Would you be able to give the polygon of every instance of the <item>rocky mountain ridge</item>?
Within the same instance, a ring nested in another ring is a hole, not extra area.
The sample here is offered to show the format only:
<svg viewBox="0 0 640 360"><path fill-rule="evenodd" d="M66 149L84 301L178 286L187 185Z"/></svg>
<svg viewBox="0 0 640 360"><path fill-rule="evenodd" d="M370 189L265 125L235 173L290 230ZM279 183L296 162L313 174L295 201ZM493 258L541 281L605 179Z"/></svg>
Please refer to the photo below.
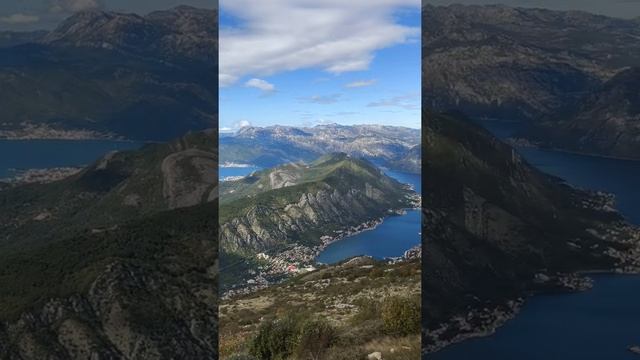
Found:
<svg viewBox="0 0 640 360"><path fill-rule="evenodd" d="M423 342L428 352L437 350L453 341L485 334L513 315L518 303L531 294L558 291L576 291L581 277L573 274L578 271L600 269L615 271L639 271L640 230L629 224L614 209L606 196L573 188L558 179L538 171L524 160L514 149L498 140L485 130L460 116L426 112L424 119L425 157L423 165L427 175L423 183L425 233L429 234L424 245L423 300L425 335Z"/></svg>
<svg viewBox="0 0 640 360"><path fill-rule="evenodd" d="M217 64L217 9L208 10L185 6L179 6L169 10L155 11L145 16L115 12L97 11L90 11L80 12L70 17L43 38L40 42L46 44L57 46L83 47L111 49L135 54L158 57L162 59L170 59L180 56L196 61L208 63L212 66Z"/></svg>
<svg viewBox="0 0 640 360"><path fill-rule="evenodd" d="M192 134L168 144L152 144L137 150L110 154L77 174L53 183L9 186L0 190L0 217L2 226L0 244L0 358L22 360L38 358L59 359L101 358L114 359L215 358L217 354L217 230L218 224L216 135L212 131Z"/></svg>
<svg viewBox="0 0 640 360"><path fill-rule="evenodd" d="M239 130L235 136L222 137L220 141L222 162L247 162L262 166L269 167L284 163L302 160L309 161L323 154L338 152L343 152L356 157L362 157L395 169L415 173L419 172L420 153L414 150L420 143L420 135L419 130L400 127L377 125L359 125L349 126L333 124L304 128L283 126L259 127L245 127ZM249 142L253 147L252 151L246 148Z"/></svg>
<svg viewBox="0 0 640 360"><path fill-rule="evenodd" d="M310 165L279 167L260 172L236 181L226 182L221 188L221 215L220 240L221 248L230 253L252 254L289 243L299 243L312 246L320 245L320 236L329 235L334 230L346 228L387 214L389 210L411 206L411 191L403 185L384 175L374 166L364 160L352 158L345 154L326 155ZM290 183L273 183L275 177L287 178Z"/></svg>
<svg viewBox="0 0 640 360"><path fill-rule="evenodd" d="M458 110L472 117L487 117L536 122L539 118L571 106L586 93L596 88L622 70L640 62L640 27L637 21L618 19L586 13L517 8L497 5L481 6L462 5L440 6L424 5L423 10L423 70L426 75L423 104L435 111Z"/></svg>
<svg viewBox="0 0 640 360"><path fill-rule="evenodd" d="M191 130L201 130L217 127L217 86L211 86L217 83L217 11L183 7L152 13L146 16L108 12L82 12L72 16L55 29L44 36L9 47L0 47L0 105L4 110L0 133L2 137L43 138L58 138L66 133L68 138L105 137L139 140L166 141L182 136Z"/></svg>
<svg viewBox="0 0 640 360"><path fill-rule="evenodd" d="M630 68L619 73L610 80L584 97L575 108L563 113L552 115L538 126L523 135L530 139L544 146L591 154L640 160L640 98L638 94L638 84L640 80L640 68Z"/></svg>

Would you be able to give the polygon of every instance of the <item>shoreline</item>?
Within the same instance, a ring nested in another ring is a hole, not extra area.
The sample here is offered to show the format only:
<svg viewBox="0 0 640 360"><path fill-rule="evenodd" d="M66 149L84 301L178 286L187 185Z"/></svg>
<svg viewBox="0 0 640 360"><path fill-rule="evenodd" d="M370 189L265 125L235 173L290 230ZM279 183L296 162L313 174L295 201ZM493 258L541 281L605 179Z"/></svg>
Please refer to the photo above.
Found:
<svg viewBox="0 0 640 360"><path fill-rule="evenodd" d="M483 328L473 332L456 334L451 340L438 340L434 338L435 344L427 346L423 355L434 354L450 346L454 346L463 342L471 339L488 337L494 335L498 329L517 317L526 304L529 299L539 296L554 296L572 294L590 291L595 285L595 281L587 275L636 276L640 276L640 270L625 272L618 269L615 268L611 269L601 269L583 270L570 273L554 280L572 279L578 282L571 284L564 284L561 291L549 289L545 290L539 290L515 300L507 300L507 305L514 303L515 307L511 307L511 312L501 311L499 306L493 308L493 313L501 315L495 318ZM435 330L436 335L444 332L448 330L452 323L459 322L460 316L452 318ZM475 309L468 312L473 317L479 310ZM587 282L590 286L579 286Z"/></svg>
<svg viewBox="0 0 640 360"><path fill-rule="evenodd" d="M406 210L419 211L419 207L413 208L409 208L391 209L389 215L364 222L356 226L350 227L358 229L354 232L345 234L331 240L312 247L297 244L288 250L272 256L267 256L263 253L256 254L256 258L260 260L269 261L272 268L265 273L251 274L256 276L249 279L233 288L229 289L221 295L221 299L230 299L239 296L244 296L280 283L293 275L315 270L319 267L332 265L321 263L316 260L318 255L331 244L362 233L368 231L374 230L383 223L385 219L391 216L401 216L406 215ZM308 254L308 259L294 259L288 258L288 251L297 251ZM294 265L301 270L292 271L288 270L286 265ZM397 258L386 258L378 260L389 262ZM268 281L267 276L278 280L274 282ZM404 251L412 250L415 246ZM338 230L344 232L350 230ZM281 266L281 270L276 268Z"/></svg>
<svg viewBox="0 0 640 360"><path fill-rule="evenodd" d="M513 135L505 138L498 138L502 141L515 148L532 148L536 149L584 156L596 158L634 162L640 163L640 157L631 157L608 155L590 152L573 150L545 145L544 143L533 140L524 136L517 136L515 132ZM489 123L521 124L523 124L523 121L501 119L497 118L482 118L478 117L477 120L479 125L497 137L494 133L481 124L484 122Z"/></svg>
<svg viewBox="0 0 640 360"><path fill-rule="evenodd" d="M531 142L529 139L520 137L510 137L502 139L504 142L517 149L527 149L527 148L560 153L576 155L599 159L614 160L637 163L640 163L640 158L617 156L600 154L596 153L573 150L562 148L547 146L542 144Z"/></svg>
<svg viewBox="0 0 640 360"><path fill-rule="evenodd" d="M38 169L37 168L20 170L21 169L9 169L9 173L14 175L6 178L0 178L0 182L7 184L10 186L18 186L28 184L43 184L58 181L77 174L87 167L85 166L69 166L67 167L57 167Z"/></svg>
<svg viewBox="0 0 640 360"><path fill-rule="evenodd" d="M412 208L404 208L392 210L392 213L383 217L369 221L370 222L375 222L374 226L363 228L363 229L334 239L328 242L321 245L315 247L314 250L317 249L316 253L315 258L323 251L329 246L340 241L346 240L346 239L360 234L369 231L375 230L379 226L383 224L387 218L394 216L405 216L407 213L407 211L420 211L421 207L416 207ZM321 265L331 265L327 264L321 263L316 260L316 264ZM366 224L366 222L359 225L361 226ZM402 211L404 213L398 213Z"/></svg>

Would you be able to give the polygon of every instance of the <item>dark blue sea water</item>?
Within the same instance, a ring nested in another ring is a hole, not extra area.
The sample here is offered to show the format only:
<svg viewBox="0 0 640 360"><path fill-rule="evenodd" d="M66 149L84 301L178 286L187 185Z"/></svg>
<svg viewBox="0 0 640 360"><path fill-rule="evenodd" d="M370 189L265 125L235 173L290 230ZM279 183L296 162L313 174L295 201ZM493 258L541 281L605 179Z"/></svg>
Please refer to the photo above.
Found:
<svg viewBox="0 0 640 360"><path fill-rule="evenodd" d="M640 161L634 161L597 157L564 152L531 148L517 148L518 152L531 164L546 173L562 178L570 184L585 189L605 191L616 195L616 207L627 219L636 224L640 224L640 191L638 187L640 183ZM511 136L522 127L518 124L512 122L494 121L482 121L481 124L495 135L503 139Z"/></svg>
<svg viewBox="0 0 640 360"><path fill-rule="evenodd" d="M390 257L402 256L405 251L421 243L421 212L417 210L411 210L405 215L388 217L377 228L332 243L319 254L316 260L321 263L332 264L354 256L367 255L379 259ZM392 171L385 168L385 173L401 182L413 185L416 190L420 191L421 179L419 175Z"/></svg>
<svg viewBox="0 0 640 360"><path fill-rule="evenodd" d="M406 184L410 184L417 193L421 193L421 176L416 174L409 173L391 170L389 169L383 169L384 173L402 183Z"/></svg>
<svg viewBox="0 0 640 360"><path fill-rule="evenodd" d="M616 207L627 219L636 224L640 224L640 166L640 161L632 161L597 157L531 148L522 148L518 150L528 162L545 172L559 177L565 180L571 185L586 189L607 191L616 195Z"/></svg>
<svg viewBox="0 0 640 360"><path fill-rule="evenodd" d="M497 330L496 334L488 337L469 340L449 347L437 353L429 355L426 359L435 360L455 360L478 359L505 360L613 360L636 359L640 357L628 351L628 347L640 344L640 276L622 275L595 275L595 287L590 291L565 295L536 296L528 301L519 315Z"/></svg>
<svg viewBox="0 0 640 360"><path fill-rule="evenodd" d="M70 167L88 165L109 152L116 150L134 149L140 147L142 143L103 140L0 140L0 179L12 177L16 171L31 169L40 169L56 167Z"/></svg>
<svg viewBox="0 0 640 360"><path fill-rule="evenodd" d="M591 291L565 295L536 296L528 300L520 314L491 336L467 341L449 347L427 357L434 360L464 360L468 359L517 360L539 359L558 360L598 360L639 359L640 355L635 355L628 351L629 346L640 345L640 276L622 275L596 275L594 287ZM517 149L528 162L545 172L562 178L572 185L587 189L607 191L616 194L618 210L634 224L640 224L640 192L637 187L640 182L640 162L611 159L529 148ZM482 122L485 127L501 138L509 137L518 128L516 123Z"/></svg>
<svg viewBox="0 0 640 360"><path fill-rule="evenodd" d="M406 215L389 217L384 220L384 222L374 229L340 240L331 244L319 254L316 260L321 263L330 264L355 256L366 255L379 259L387 257L393 257L402 256L405 251L421 243L420 226L421 212L418 210L410 210Z"/></svg>

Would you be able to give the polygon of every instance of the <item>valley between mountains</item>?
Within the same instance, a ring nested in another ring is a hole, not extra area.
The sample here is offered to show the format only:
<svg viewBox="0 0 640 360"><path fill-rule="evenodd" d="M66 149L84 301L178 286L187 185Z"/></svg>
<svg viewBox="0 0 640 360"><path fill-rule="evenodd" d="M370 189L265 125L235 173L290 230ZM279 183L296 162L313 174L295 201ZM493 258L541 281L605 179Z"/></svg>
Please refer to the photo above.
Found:
<svg viewBox="0 0 640 360"><path fill-rule="evenodd" d="M387 216L403 214L406 208L416 208L420 206L420 195L412 191L410 187L387 176L379 169L367 161L353 158L343 153L325 155L309 164L301 163L287 164L270 169L256 172L239 180L222 182L220 189L220 245L224 268L227 256L235 261L244 257L257 265L258 259L267 257L288 258L287 262L269 265L265 271L267 278L277 278L287 274L287 264L312 267L319 251L332 242L376 226ZM258 283L265 285L269 283L262 272L258 275ZM229 271L231 277L247 277L239 271ZM223 274L223 290L230 284L225 283ZM246 270L255 273L256 268Z"/></svg>
<svg viewBox="0 0 640 360"><path fill-rule="evenodd" d="M344 359L363 358L376 351L391 359L418 358L420 353L419 337L421 257L419 218L385 239L385 243L404 243L399 237L409 236L417 240L397 254L378 257L368 256L364 237L359 256L344 255L336 263L324 264L318 261L319 254L332 245L379 231L393 219L403 217L421 206L421 196L412 185L403 183L388 175L389 169L418 173L420 161L420 134L418 130L389 126L368 125L348 126L332 124L306 128L272 126L264 128L246 127L232 135L223 135L220 139L222 164L235 168L242 166L259 167L243 176L225 178L220 185L220 273L222 296L220 308L220 354L222 359L253 358L303 358Z"/></svg>

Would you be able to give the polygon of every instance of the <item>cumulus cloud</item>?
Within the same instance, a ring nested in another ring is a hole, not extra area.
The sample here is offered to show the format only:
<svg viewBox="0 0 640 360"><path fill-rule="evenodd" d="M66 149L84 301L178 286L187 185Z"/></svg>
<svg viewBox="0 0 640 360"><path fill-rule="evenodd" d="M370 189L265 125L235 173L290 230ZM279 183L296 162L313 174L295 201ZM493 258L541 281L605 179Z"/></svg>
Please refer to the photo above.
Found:
<svg viewBox="0 0 640 360"><path fill-rule="evenodd" d="M305 102L319 104L331 104L335 103L339 101L341 97L341 94L332 94L330 95L316 95L308 97L303 97L299 98L300 101Z"/></svg>
<svg viewBox="0 0 640 360"><path fill-rule="evenodd" d="M275 86L272 84L264 80L256 78L253 78L245 82L245 86L249 87L256 88L263 91L264 92L271 92L275 91Z"/></svg>
<svg viewBox="0 0 640 360"><path fill-rule="evenodd" d="M375 84L377 80L373 79L369 79L371 80L364 80L356 81L346 84L345 87L350 88L358 88L371 86Z"/></svg>
<svg viewBox="0 0 640 360"><path fill-rule="evenodd" d="M251 127L252 123L248 120L244 119L237 121L230 126L223 126L219 127L219 132L224 133L232 133L236 132L241 129L247 127Z"/></svg>
<svg viewBox="0 0 640 360"><path fill-rule="evenodd" d="M50 11L56 13L73 13L81 11L100 9L103 8L102 0L51 0Z"/></svg>
<svg viewBox="0 0 640 360"><path fill-rule="evenodd" d="M252 125L252 123L250 121L246 120L240 120L234 124L234 128L239 129L246 127L251 127Z"/></svg>
<svg viewBox="0 0 640 360"><path fill-rule="evenodd" d="M396 107L401 108L407 110L415 110L419 108L417 101L419 96L415 94L407 94L405 95L396 96L389 98L383 99L369 103L367 106L370 107Z"/></svg>
<svg viewBox="0 0 640 360"><path fill-rule="evenodd" d="M9 16L0 17L0 22L3 23L12 25L29 24L38 22L40 20L39 16L22 14L23 13L16 13L18 14L13 14Z"/></svg>
<svg viewBox="0 0 640 360"><path fill-rule="evenodd" d="M240 27L221 30L220 51L220 84L224 86L232 84L242 77L247 75L264 76L280 72L309 68L319 68L334 74L367 69L377 50L417 38L421 32L419 28L399 25L394 18L394 12L403 7L420 8L420 0L327 0L319 2L314 0L275 0L258 2L253 0L221 0L222 9L239 19Z"/></svg>

